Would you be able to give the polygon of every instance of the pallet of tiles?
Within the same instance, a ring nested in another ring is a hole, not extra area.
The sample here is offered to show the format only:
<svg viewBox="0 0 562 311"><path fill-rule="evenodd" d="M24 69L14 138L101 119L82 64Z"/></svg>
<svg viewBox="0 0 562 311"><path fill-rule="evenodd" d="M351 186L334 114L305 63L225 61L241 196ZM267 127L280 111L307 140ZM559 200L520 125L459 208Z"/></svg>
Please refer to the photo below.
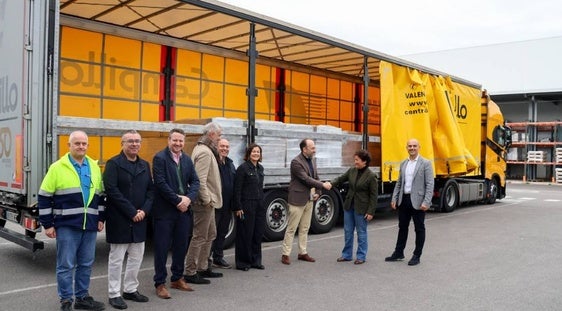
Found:
<svg viewBox="0 0 562 311"><path fill-rule="evenodd" d="M556 148L555 157L555 161L558 163L562 163L562 148Z"/></svg>
<svg viewBox="0 0 562 311"><path fill-rule="evenodd" d="M527 161L530 162L545 162L546 160L546 152L542 151L528 151L527 156Z"/></svg>

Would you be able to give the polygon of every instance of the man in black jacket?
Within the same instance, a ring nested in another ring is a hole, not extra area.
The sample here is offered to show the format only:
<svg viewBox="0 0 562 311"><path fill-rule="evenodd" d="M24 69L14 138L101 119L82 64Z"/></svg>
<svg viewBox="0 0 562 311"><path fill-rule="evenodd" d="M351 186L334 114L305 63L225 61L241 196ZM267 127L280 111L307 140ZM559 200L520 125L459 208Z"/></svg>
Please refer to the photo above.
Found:
<svg viewBox="0 0 562 311"><path fill-rule="evenodd" d="M154 194L154 190L149 163L138 156L141 144L141 136L136 130L131 130L122 135L121 141L122 151L107 162L103 177L107 198L106 215L106 239L110 246L110 250L108 262L108 292L110 305L117 309L126 309L127 305L122 298L139 302L148 302L148 298L138 292L138 274L144 254L147 226L147 215L152 207ZM123 262L127 252L127 262L124 276L123 297L120 293Z"/></svg>
<svg viewBox="0 0 562 311"><path fill-rule="evenodd" d="M212 266L225 269L230 269L231 265L224 259L223 250L226 236L230 224L232 211L231 210L232 200L233 196L234 178L236 170L232 160L228 156L230 148L229 140L221 138L218 144L219 160L219 167L221 178L223 205L221 209L215 209L215 218L217 231L217 235L212 245Z"/></svg>

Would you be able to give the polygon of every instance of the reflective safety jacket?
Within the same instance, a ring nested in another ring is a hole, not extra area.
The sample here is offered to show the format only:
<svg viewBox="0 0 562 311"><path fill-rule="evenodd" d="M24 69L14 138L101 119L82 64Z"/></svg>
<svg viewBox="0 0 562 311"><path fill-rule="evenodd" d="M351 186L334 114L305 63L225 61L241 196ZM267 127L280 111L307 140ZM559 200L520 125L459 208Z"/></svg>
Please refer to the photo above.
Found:
<svg viewBox="0 0 562 311"><path fill-rule="evenodd" d="M41 184L38 196L39 217L41 225L46 229L54 226L55 228L64 227L71 227L84 230L93 231L97 231L98 227L98 219L104 211L104 206L100 204L100 196L103 190L103 185L101 171L96 161L86 155L85 159L90 167L91 181L90 186L90 194L87 202L84 202L80 178L69 158L69 152L51 165Z"/></svg>

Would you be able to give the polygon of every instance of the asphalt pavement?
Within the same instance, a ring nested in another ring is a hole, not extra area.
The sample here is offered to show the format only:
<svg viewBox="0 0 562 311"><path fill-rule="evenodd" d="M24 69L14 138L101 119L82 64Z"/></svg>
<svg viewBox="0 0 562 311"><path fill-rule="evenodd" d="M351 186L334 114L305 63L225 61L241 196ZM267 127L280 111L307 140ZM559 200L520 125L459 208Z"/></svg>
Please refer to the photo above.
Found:
<svg viewBox="0 0 562 311"><path fill-rule="evenodd" d="M426 217L427 239L420 265L413 267L406 265L414 246L414 233L412 224L404 261L389 263L383 259L392 253L397 233L397 218L394 212L375 215L375 219L369 224L369 252L366 264L356 266L351 262L337 263L343 244L343 230L339 226L326 234L309 236L308 253L317 259L316 264L296 260L297 247L293 246L292 263L289 267L280 263L281 242L263 243L264 270L215 270L225 273L222 279L212 279L210 285L193 285L195 292L171 291L172 299L163 300L156 297L152 282L153 271L151 245L148 244L139 278L141 283L138 291L150 297L149 303L128 302L129 310L362 310L562 310L562 264L562 187L558 185L511 182L508 186L508 196L495 204L461 207L449 214L429 212ZM58 310L59 306L56 290L55 267L55 242L41 235L46 242L44 250L33 253L7 241L0 240L0 310ZM98 238L96 261L92 274L90 294L105 303L107 311L113 308L107 304L107 262L108 248L102 232ZM227 261L234 263L233 248L225 251Z"/></svg>

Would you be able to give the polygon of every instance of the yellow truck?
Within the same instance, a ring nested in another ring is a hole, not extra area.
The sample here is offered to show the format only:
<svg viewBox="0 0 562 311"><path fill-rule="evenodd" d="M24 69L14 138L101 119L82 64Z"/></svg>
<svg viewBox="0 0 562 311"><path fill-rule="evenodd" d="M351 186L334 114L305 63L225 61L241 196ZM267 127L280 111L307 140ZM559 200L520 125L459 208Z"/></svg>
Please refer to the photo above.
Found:
<svg viewBox="0 0 562 311"><path fill-rule="evenodd" d="M142 157L150 161L154 153L165 146L167 131L178 126L188 133L187 153L202 130L202 124L210 120L220 123L232 145L231 156L239 165L245 145L255 141L263 146L266 177L264 189L267 209L266 240L282 239L287 221L287 188L290 177L288 164L299 152L298 143L303 137L316 140L320 178L328 180L342 173L353 164L353 153L360 148L368 149L374 155L373 170L380 176L379 207L386 208L398 173L398 163L406 157L405 142L410 137L417 137L422 145L421 154L433 162L436 175L434 210L451 211L464 202L492 202L505 196L505 154L511 137L499 109L482 91L480 85L341 40L216 1L174 0L94 1L64 1L0 0L0 114L0 236L35 251L44 247L43 241L35 239L40 227L36 202L39 185L50 164L67 151L68 133L78 129L86 131L90 138L89 154L102 165L120 150L120 135L124 130L137 129L143 136ZM326 192L315 202L311 230L317 233L327 232L336 224L346 192L344 187ZM234 227L230 227L229 240L233 238Z"/></svg>
<svg viewBox="0 0 562 311"><path fill-rule="evenodd" d="M432 75L413 69L384 62L381 65L381 138L382 158L381 177L384 182L393 182L398 178L400 162L405 158L405 143L409 138L416 137L420 142L420 154L433 162L435 184L433 205L437 211L450 212L463 203L474 202L494 203L498 199L505 197L506 150L511 142L511 130L506 126L500 109L485 93L476 88L455 82L447 77Z"/></svg>

